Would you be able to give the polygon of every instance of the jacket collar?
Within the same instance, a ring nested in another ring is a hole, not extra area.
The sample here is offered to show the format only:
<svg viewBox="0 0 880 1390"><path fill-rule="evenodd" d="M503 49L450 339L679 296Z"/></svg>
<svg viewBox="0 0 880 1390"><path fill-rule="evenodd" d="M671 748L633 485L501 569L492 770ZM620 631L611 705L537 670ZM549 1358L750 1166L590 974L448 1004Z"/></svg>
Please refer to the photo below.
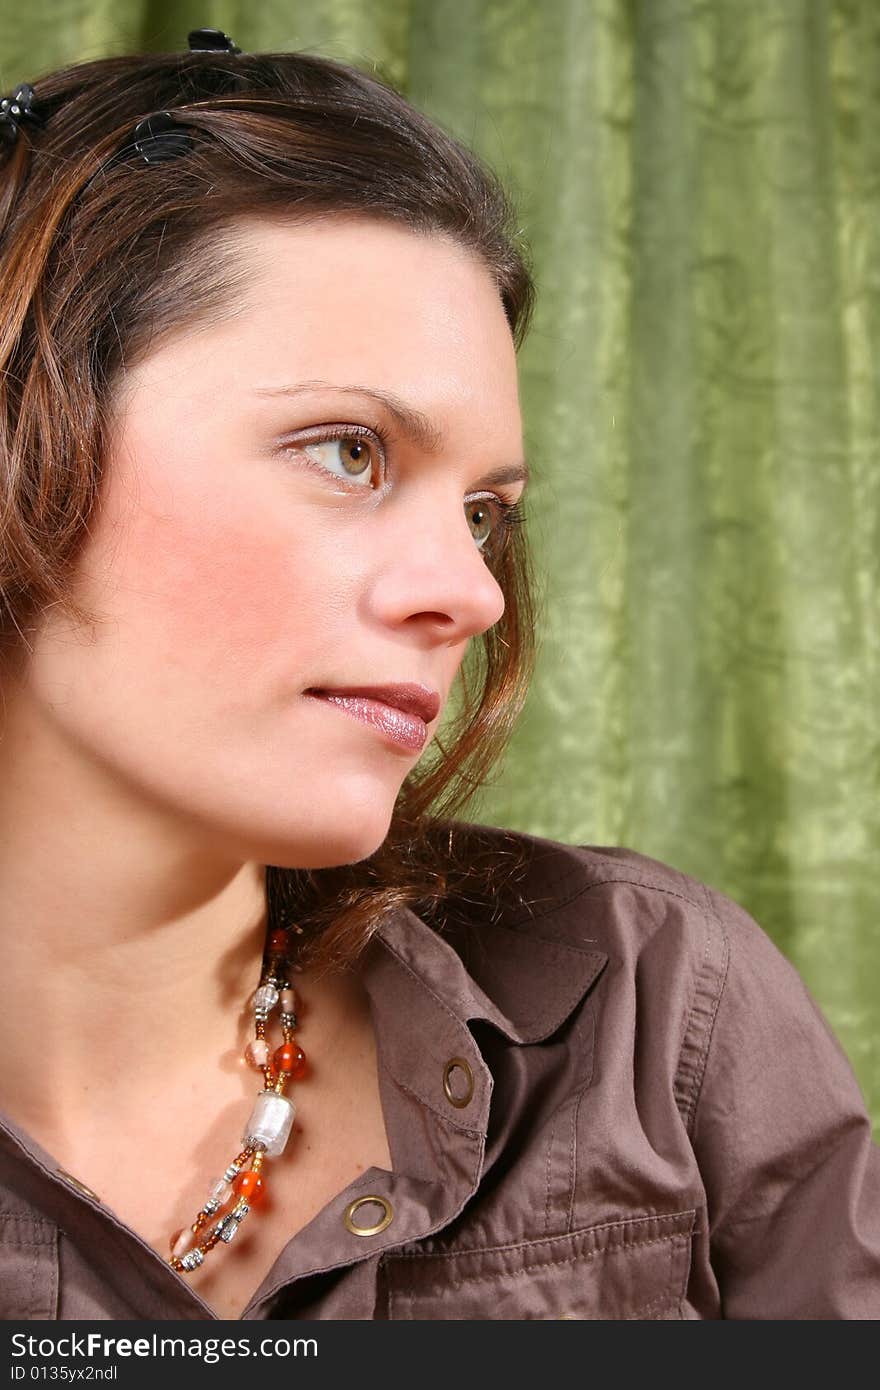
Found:
<svg viewBox="0 0 880 1390"><path fill-rule="evenodd" d="M404 968L422 981L460 1021L479 1019L492 1024L512 1042L542 1042L559 1028L595 982L608 961L608 955L574 940L570 922L575 914L582 920L582 907L570 901L537 919L530 915L493 920L477 914L471 923L458 922L438 932L408 908L388 915L376 935Z"/></svg>

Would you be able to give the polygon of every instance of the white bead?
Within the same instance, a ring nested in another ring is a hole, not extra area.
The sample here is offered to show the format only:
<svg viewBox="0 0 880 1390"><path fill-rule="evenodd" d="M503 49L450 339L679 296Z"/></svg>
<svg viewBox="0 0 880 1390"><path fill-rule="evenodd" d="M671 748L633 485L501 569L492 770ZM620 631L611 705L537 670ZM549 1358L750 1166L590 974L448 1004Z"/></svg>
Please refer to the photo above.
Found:
<svg viewBox="0 0 880 1390"><path fill-rule="evenodd" d="M230 1183L221 1177L212 1187L210 1193L210 1198L217 1201L222 1204L226 1202L232 1195L232 1188Z"/></svg>
<svg viewBox="0 0 880 1390"><path fill-rule="evenodd" d="M262 985L255 992L253 1002L255 1008L270 1011L278 1001L278 991L273 985Z"/></svg>
<svg viewBox="0 0 880 1390"><path fill-rule="evenodd" d="M288 987L282 990L280 996L280 1003L282 1012L290 1013L294 1013L296 1009L296 999L294 990Z"/></svg>
<svg viewBox="0 0 880 1390"><path fill-rule="evenodd" d="M259 1144L265 1148L267 1156L276 1156L283 1151L290 1133L295 1114L295 1105L290 1099L276 1092L264 1091L258 1096L242 1139L243 1145Z"/></svg>

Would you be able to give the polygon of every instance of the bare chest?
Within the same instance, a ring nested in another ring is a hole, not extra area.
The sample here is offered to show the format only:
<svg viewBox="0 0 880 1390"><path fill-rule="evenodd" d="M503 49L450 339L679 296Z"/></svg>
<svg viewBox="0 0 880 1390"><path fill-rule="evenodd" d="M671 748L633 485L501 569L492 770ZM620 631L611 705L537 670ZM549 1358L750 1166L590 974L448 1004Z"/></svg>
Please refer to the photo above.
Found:
<svg viewBox="0 0 880 1390"><path fill-rule="evenodd" d="M180 1276L222 1319L238 1319L290 1240L366 1169L374 1166L391 1171L392 1164L378 1090L366 1083L361 1090L357 1107L339 1105L338 1098L317 1098L302 1105L284 1153L264 1163L265 1196L253 1206L230 1243L218 1242L198 1269ZM101 1161L102 1148L79 1159L68 1171L91 1189L132 1230L167 1262L175 1234L192 1223L214 1180L221 1175L230 1157L229 1133L237 1130L228 1121L185 1154L179 1166L168 1162L167 1134L145 1133L123 1147L117 1143L111 1161Z"/></svg>

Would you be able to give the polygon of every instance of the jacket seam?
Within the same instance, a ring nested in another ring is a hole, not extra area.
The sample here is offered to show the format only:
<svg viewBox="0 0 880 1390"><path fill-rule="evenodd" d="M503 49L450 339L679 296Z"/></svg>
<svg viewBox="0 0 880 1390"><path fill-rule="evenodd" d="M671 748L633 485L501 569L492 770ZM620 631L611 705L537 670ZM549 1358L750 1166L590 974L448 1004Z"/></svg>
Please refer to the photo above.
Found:
<svg viewBox="0 0 880 1390"><path fill-rule="evenodd" d="M498 1271L464 1276L444 1283L443 1289L463 1287L468 1284L494 1282L504 1278L526 1278L532 1276L535 1272L577 1264L611 1254L639 1250L658 1245L668 1245L671 1251L675 1246L687 1247L690 1242L690 1234L683 1232L674 1232L666 1235L653 1237L646 1240L618 1246L606 1246L563 1258L536 1261L521 1269ZM420 1258L430 1259L435 1257L430 1254ZM664 1293L663 1298L672 1296ZM403 1297L414 1297L410 1294Z"/></svg>
<svg viewBox="0 0 880 1390"><path fill-rule="evenodd" d="M560 908L565 907L597 888L620 883L643 888L678 898L692 907L702 911L700 901L661 884L630 877L617 876L582 885L567 898L554 897L550 906L544 911L504 923L493 923L494 926L507 930L516 930L517 928L556 914ZM575 945L573 949L584 950L587 948Z"/></svg>
<svg viewBox="0 0 880 1390"><path fill-rule="evenodd" d="M697 890L702 886L701 882L660 861L648 865L641 871L637 866L601 853L597 847L582 843L573 844L565 843L561 847L569 851L575 849L589 855L594 866L612 870L609 876L586 886L599 886L608 882L635 882L642 886L661 887L656 881L658 875L671 873L692 883ZM525 870L537 872L557 858L560 844L550 841L550 849L532 857ZM564 883L575 875L589 873L589 865L576 861L564 870L554 875L554 887ZM645 859L637 850L628 850L633 857ZM554 894L553 903L557 903L558 899Z"/></svg>
<svg viewBox="0 0 880 1390"><path fill-rule="evenodd" d="M673 1212L652 1213L581 1227L569 1232L492 1246L481 1246L439 1251L403 1250L397 1251L394 1258L416 1260L448 1260L470 1255L505 1254L527 1250L537 1245L568 1241L580 1235L626 1230L652 1222L670 1222L687 1217L691 1217L691 1230L672 1230L665 1235L633 1240L615 1247L603 1245L599 1253L611 1248L620 1249L640 1248L657 1241L678 1238L691 1240L696 1231L697 1208L692 1207Z"/></svg>
<svg viewBox="0 0 880 1390"><path fill-rule="evenodd" d="M574 1228L578 1165L578 1128L580 1112L584 1097L592 1086L595 1067L596 1043L596 1021L594 1009L588 1004L587 1011L590 1032L589 1045L589 1072L577 1093L571 1120L570 1159L568 1207L566 1230L570 1233Z"/></svg>
<svg viewBox="0 0 880 1390"><path fill-rule="evenodd" d="M673 1084L674 1095L688 1135L692 1137L718 1011L728 976L730 944L722 922L714 908L706 885L701 885L705 904L701 910L706 930L702 960L696 976ZM720 946L721 958L716 965L709 960L713 933ZM688 1056L690 1050L696 1049L696 1057Z"/></svg>

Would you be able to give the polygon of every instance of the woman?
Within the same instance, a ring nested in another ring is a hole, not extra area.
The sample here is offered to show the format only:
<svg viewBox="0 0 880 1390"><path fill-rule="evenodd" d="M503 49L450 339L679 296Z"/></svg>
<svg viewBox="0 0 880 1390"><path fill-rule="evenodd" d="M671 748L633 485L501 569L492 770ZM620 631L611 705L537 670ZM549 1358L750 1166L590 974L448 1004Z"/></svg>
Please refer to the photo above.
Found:
<svg viewBox="0 0 880 1390"><path fill-rule="evenodd" d="M0 118L7 145L2 181L3 735L0 745L0 915L8 985L0 1026L0 1278L4 1318L560 1318L870 1317L880 1312L879 1163L853 1074L794 973L744 911L716 892L632 850L574 847L452 819L499 758L525 695L534 654L530 570L521 521L525 478L515 362L534 294L502 190L476 159L373 77L307 54L246 55L218 31L194 31L188 53L81 63L16 90Z"/></svg>

